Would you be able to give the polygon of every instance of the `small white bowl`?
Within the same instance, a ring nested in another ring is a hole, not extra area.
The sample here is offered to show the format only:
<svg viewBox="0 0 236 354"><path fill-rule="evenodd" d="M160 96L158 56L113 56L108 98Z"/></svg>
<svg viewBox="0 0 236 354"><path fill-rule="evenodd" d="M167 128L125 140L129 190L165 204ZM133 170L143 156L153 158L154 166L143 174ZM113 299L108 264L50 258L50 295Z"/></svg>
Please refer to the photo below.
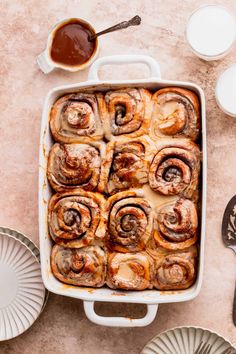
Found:
<svg viewBox="0 0 236 354"><path fill-rule="evenodd" d="M188 20L185 33L187 42L195 55L207 61L217 60L222 58L229 53L235 41L236 31L236 25L235 18L228 9L223 6L214 4L199 7L191 14Z"/></svg>
<svg viewBox="0 0 236 354"><path fill-rule="evenodd" d="M215 93L216 100L218 105L223 112L233 117L236 117L236 64L234 64L229 67L223 72L219 76L216 84Z"/></svg>

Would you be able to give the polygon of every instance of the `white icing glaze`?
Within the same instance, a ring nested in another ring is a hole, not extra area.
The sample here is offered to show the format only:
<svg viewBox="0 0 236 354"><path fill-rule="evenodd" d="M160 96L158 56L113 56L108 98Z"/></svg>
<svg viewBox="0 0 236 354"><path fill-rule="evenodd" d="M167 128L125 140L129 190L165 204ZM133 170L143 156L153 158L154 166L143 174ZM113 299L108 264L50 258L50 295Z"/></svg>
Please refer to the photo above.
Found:
<svg viewBox="0 0 236 354"><path fill-rule="evenodd" d="M148 200L150 204L153 209L156 209L162 205L168 203L176 201L179 197L178 195L172 196L166 196L159 194L151 189L148 184L147 184L143 186L143 196Z"/></svg>

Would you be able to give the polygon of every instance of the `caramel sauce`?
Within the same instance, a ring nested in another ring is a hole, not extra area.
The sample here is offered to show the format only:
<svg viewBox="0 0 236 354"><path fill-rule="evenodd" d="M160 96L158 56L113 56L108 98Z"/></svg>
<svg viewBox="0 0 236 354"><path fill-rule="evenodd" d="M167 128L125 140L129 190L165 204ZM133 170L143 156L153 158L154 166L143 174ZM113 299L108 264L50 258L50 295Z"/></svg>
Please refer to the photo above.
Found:
<svg viewBox="0 0 236 354"><path fill-rule="evenodd" d="M65 23L55 31L51 47L51 57L53 61L66 65L71 66L76 66L81 65L88 61L93 54L96 48L97 44L97 40L89 41L90 35L95 34L85 24L75 19L74 19L69 22Z"/></svg>

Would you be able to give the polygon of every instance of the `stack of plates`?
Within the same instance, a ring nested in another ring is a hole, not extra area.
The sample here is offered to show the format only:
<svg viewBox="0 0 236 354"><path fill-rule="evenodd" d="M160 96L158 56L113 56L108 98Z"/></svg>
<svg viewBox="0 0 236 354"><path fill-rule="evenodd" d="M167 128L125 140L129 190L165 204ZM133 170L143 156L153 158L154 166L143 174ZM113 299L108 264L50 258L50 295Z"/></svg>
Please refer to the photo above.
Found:
<svg viewBox="0 0 236 354"><path fill-rule="evenodd" d="M44 308L48 297L48 293L44 287L41 275L39 251L36 245L24 235L14 230L6 228L0 227L0 316L0 341L13 338L25 332L36 320Z"/></svg>

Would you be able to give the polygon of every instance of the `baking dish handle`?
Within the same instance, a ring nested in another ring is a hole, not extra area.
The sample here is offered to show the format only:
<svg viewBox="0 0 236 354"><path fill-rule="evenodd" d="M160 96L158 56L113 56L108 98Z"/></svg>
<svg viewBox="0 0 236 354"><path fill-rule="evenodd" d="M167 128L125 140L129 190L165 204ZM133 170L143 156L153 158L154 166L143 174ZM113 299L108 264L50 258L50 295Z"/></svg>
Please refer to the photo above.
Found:
<svg viewBox="0 0 236 354"><path fill-rule="evenodd" d="M150 73L150 78L156 78L160 79L161 77L160 67L157 61L153 58L149 56L143 55L136 55L132 54L134 55L118 55L101 57L94 62L90 68L88 75L88 79L91 80L95 81L99 81L98 72L100 67L104 65L122 64L135 63L141 63L145 64L149 67Z"/></svg>
<svg viewBox="0 0 236 354"><path fill-rule="evenodd" d="M96 324L105 326L114 327L142 327L146 326L150 324L154 321L158 309L158 305L157 304L151 305L147 305L147 311L146 315L142 318L138 319L133 319L126 317L106 317L98 315L94 310L94 302L92 301L85 301L83 302L84 306L84 310L87 317L90 321Z"/></svg>

